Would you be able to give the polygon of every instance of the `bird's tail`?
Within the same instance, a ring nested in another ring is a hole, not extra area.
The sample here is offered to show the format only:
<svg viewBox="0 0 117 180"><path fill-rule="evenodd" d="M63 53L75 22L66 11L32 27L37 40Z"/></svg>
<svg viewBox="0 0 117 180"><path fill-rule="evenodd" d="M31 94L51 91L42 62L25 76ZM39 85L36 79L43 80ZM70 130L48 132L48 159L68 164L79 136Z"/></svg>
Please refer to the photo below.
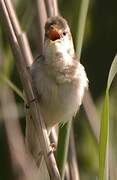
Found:
<svg viewBox="0 0 117 180"><path fill-rule="evenodd" d="M45 161L43 155L42 150L40 145L38 136L37 135L36 130L33 124L32 117L30 110L28 110L30 109L26 110L26 145L28 149L32 155L34 160L36 163L38 167L38 174L39 180L50 180L49 174L47 169Z"/></svg>

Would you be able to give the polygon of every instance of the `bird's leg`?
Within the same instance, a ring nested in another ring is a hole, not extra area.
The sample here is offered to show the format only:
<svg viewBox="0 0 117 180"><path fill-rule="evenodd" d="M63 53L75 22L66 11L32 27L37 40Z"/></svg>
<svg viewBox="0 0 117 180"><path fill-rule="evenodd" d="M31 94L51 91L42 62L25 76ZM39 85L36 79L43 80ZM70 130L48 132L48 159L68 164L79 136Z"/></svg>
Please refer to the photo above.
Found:
<svg viewBox="0 0 117 180"><path fill-rule="evenodd" d="M50 146L50 152L48 154L49 156L52 152L53 154L56 150L56 144L55 143L51 143Z"/></svg>
<svg viewBox="0 0 117 180"><path fill-rule="evenodd" d="M35 98L31 100L25 104L26 109L29 109L30 108L30 104L37 100L36 98Z"/></svg>
<svg viewBox="0 0 117 180"><path fill-rule="evenodd" d="M41 98L41 95L39 94L37 94L37 97L31 100L25 104L26 109L29 109L30 108L30 104L36 101L38 101L39 102Z"/></svg>

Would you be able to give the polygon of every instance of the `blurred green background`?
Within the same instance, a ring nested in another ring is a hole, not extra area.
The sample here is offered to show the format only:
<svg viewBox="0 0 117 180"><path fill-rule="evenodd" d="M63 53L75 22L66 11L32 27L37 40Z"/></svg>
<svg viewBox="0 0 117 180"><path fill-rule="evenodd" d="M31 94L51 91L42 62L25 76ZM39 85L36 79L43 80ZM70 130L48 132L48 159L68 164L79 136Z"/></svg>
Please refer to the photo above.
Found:
<svg viewBox="0 0 117 180"><path fill-rule="evenodd" d="M117 0L91 0L90 2L86 24L84 39L81 57L81 62L85 67L89 80L89 87L96 106L99 117L106 86L109 69L112 62L117 52ZM74 123L76 145L77 149L77 153L79 169L81 180L96 180L96 176L98 175L98 147L92 134L88 124L86 120L87 118L84 111L82 107L76 121ZM37 29L35 7L35 3L30 0L13 0L16 9L19 20L24 31L26 31L28 35L30 42L31 48L35 58L38 54L38 46ZM21 89L22 89L20 81L9 45L9 42L4 28L2 22L0 22L0 71L6 74L12 81L15 84ZM77 22L81 0L58 0L59 9L62 16L66 18L70 25L74 40L77 36L76 32ZM117 94L117 80L116 78L112 86L110 95L111 99L110 128L111 130L110 139L113 149L115 160L117 159L116 152L117 154L117 145L116 141L117 133L117 113L116 109L117 101L116 102ZM1 122L0 131L0 180L8 179L10 171L7 164L7 160L6 154L7 148L5 144L5 140L3 139L4 129ZM23 102L20 97L15 94L16 99L18 107L23 133L25 128L25 123L23 106ZM2 119L1 115L0 119Z"/></svg>

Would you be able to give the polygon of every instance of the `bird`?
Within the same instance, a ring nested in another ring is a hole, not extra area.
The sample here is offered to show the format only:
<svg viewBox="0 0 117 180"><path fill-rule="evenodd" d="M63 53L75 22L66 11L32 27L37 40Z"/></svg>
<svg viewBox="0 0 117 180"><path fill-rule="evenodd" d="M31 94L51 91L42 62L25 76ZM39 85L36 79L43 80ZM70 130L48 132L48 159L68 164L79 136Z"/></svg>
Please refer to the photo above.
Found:
<svg viewBox="0 0 117 180"><path fill-rule="evenodd" d="M66 20L59 16L55 17L50 17L47 21L45 25L45 33L44 46L43 55L32 64L31 68L31 72L34 86L38 94L41 111L43 117L45 121L46 128L49 129L55 125L59 123L63 123L68 121L72 119L76 114L82 102L84 92L88 85L88 79L84 68L81 64L76 56L73 45L73 42L71 34L70 29Z"/></svg>
<svg viewBox="0 0 117 180"><path fill-rule="evenodd" d="M59 16L54 16L49 18L45 24L45 30L44 43L43 54L33 62L30 68L32 79L34 90L37 95L39 102L41 112L48 132L50 132L51 128L58 124L64 124L68 121L71 121L78 111L80 106L82 102L85 91L88 87L88 79L85 70L83 66L80 62L75 52L72 37L68 23L63 17ZM30 142L33 141L33 145L29 148L33 150L33 155L38 154L38 149L36 153L34 149L37 149L37 142L34 142L34 137L36 137L35 131L33 128L33 132L28 132L28 138ZM32 124L28 125L30 130Z"/></svg>

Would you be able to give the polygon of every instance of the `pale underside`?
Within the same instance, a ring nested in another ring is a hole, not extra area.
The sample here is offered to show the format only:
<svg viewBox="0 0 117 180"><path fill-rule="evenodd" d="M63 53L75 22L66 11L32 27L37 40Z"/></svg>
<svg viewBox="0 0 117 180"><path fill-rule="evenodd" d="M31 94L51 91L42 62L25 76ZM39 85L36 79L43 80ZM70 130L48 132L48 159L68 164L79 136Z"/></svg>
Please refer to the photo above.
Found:
<svg viewBox="0 0 117 180"><path fill-rule="evenodd" d="M47 64L45 64L43 59L41 59L34 63L36 63L36 65L32 66L32 70L34 85L36 84L35 88L40 98L39 99L40 106L45 122L47 128L50 128L61 121L63 123L69 120L72 120L72 117L75 116L81 104L85 88L87 87L87 78L85 73L84 68L78 61L74 60L73 64L62 67L59 71L59 67L56 68L55 67L54 62L51 66L51 67ZM36 73L35 67L39 69ZM52 70L49 69L51 68ZM58 65L59 66L59 62Z"/></svg>

